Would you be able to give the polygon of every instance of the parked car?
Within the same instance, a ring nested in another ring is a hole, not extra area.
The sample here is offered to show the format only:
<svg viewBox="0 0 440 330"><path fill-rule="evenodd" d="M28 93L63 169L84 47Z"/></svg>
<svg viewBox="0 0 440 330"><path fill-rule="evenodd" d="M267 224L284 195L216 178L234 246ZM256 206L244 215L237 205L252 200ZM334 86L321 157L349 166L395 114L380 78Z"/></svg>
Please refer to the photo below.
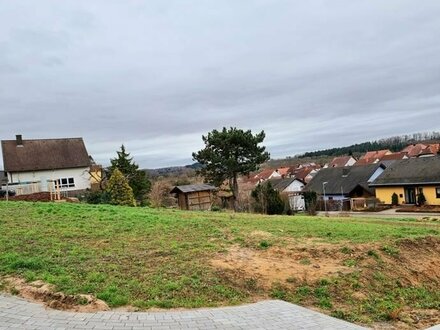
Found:
<svg viewBox="0 0 440 330"><path fill-rule="evenodd" d="M0 198L2 198L6 197L7 191L2 189L0 191ZM8 192L8 196L15 196L16 194L16 192L12 190L9 190Z"/></svg>

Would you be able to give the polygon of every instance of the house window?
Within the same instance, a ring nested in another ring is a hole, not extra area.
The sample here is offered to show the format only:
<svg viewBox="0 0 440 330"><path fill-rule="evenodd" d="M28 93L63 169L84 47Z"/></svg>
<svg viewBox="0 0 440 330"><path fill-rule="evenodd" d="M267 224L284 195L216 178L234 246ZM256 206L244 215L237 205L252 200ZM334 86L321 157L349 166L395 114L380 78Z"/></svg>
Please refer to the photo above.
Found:
<svg viewBox="0 0 440 330"><path fill-rule="evenodd" d="M440 187L437 187L436 190L436 198L440 198Z"/></svg>
<svg viewBox="0 0 440 330"><path fill-rule="evenodd" d="M75 187L74 178L61 178L57 180L56 179L55 184L60 188L71 188Z"/></svg>

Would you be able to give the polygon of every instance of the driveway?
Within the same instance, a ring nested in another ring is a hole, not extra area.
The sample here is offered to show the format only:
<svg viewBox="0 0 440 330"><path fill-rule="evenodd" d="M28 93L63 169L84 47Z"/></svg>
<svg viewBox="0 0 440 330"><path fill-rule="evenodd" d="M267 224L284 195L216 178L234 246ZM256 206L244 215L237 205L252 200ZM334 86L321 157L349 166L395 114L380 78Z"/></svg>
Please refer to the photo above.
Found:
<svg viewBox="0 0 440 330"><path fill-rule="evenodd" d="M18 297L0 294L0 330L13 329L35 330L74 329L72 330L91 329L135 330L162 329L170 330L175 329L203 329L207 330L216 329L302 329L366 329L356 325L295 305L286 302L275 300L265 301L253 304L234 307L228 307L179 311L151 312L117 312L77 313L46 309L42 305L26 301Z"/></svg>

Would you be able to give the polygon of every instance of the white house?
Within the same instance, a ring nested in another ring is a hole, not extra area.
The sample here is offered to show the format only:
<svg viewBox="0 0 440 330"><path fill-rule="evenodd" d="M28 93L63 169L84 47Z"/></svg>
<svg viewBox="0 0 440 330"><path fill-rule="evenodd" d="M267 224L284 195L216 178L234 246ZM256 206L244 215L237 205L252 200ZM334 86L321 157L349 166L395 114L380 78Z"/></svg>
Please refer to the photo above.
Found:
<svg viewBox="0 0 440 330"><path fill-rule="evenodd" d="M61 192L71 195L91 187L90 169L91 161L82 138L46 139L41 139L23 140L21 135L17 135L15 140L1 140L4 168L10 189L14 190L14 186L30 184L38 185L38 191L49 191L50 187L59 186Z"/></svg>
<svg viewBox="0 0 440 330"><path fill-rule="evenodd" d="M303 195L301 193L305 185L304 181L294 178L285 178L283 179L271 179L269 180L272 185L274 189L281 193L286 193L289 199L289 203L292 210L305 210L305 203Z"/></svg>
<svg viewBox="0 0 440 330"><path fill-rule="evenodd" d="M272 172L272 173L269 177L269 179L282 178L286 178L290 169L289 167L281 167Z"/></svg>

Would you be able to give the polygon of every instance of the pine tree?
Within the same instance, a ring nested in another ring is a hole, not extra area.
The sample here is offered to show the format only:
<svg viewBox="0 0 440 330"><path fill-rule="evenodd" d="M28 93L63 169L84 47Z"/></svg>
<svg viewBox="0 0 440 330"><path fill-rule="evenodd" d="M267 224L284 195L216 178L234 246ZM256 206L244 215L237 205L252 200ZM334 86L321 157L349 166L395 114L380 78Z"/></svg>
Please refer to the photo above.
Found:
<svg viewBox="0 0 440 330"><path fill-rule="evenodd" d="M111 164L110 169L110 173L111 175L116 168L124 175L133 191L136 200L141 201L145 199L146 195L150 190L151 184L147 177L145 171L139 170L139 166L134 162L132 157L130 157L130 153L127 153L124 145L122 145L120 151L117 151L117 157L110 160Z"/></svg>
<svg viewBox="0 0 440 330"><path fill-rule="evenodd" d="M111 204L118 205L133 206L137 206L134 198L133 191L129 184L127 180L124 176L119 169L115 169L112 174L109 180L106 188L106 192L110 195L110 200Z"/></svg>
<svg viewBox="0 0 440 330"><path fill-rule="evenodd" d="M260 145L263 141L265 137L264 130L254 136L250 130L244 131L242 129L232 128L228 129L224 127L222 131L214 130L209 132L207 136L201 136L206 148L192 154L194 160L200 163L202 166L199 172L205 177L205 180L219 187L227 179L233 196L234 204L234 208L237 208L236 202L238 195L238 182L237 180L239 175L246 175L253 171L257 170L258 166L269 159L269 153L265 151L265 147Z"/></svg>

